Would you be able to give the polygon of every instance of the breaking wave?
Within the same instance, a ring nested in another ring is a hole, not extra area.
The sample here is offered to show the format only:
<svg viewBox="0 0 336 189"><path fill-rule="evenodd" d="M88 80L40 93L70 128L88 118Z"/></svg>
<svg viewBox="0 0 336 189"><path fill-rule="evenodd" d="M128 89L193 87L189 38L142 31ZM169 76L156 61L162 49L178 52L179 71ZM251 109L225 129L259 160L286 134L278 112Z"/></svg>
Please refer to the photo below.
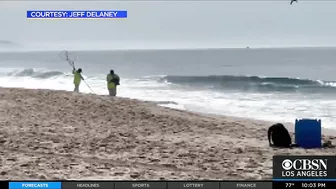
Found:
<svg viewBox="0 0 336 189"><path fill-rule="evenodd" d="M319 92L323 91L336 92L336 81L329 81L313 80L296 78L282 77L271 77L249 76L236 76L224 75L222 76L164 76L159 79L162 82L166 82L171 84L175 84L192 87L198 87L212 89L224 89L243 90L270 91L296 92L300 91L305 92Z"/></svg>
<svg viewBox="0 0 336 189"><path fill-rule="evenodd" d="M67 74L60 71L54 71L42 70L38 70L30 68L26 69L20 70L17 71L14 71L7 73L7 76L25 77L29 77L42 79L46 79L57 76L66 76Z"/></svg>
<svg viewBox="0 0 336 189"><path fill-rule="evenodd" d="M211 76L164 76L148 76L132 80L135 81L134 86L143 84L143 81L147 81L163 83L169 85L174 86L178 85L190 89L223 90L247 91L264 92L288 92L323 93L336 93L336 81L326 81L305 79L284 77L272 77L250 76L215 75ZM28 77L46 80L50 78L54 78L72 76L72 74L53 70L44 70L40 69L26 68L26 69L6 71L0 73L2 76L19 77ZM96 79L100 80L105 78L100 75L85 77L87 79Z"/></svg>

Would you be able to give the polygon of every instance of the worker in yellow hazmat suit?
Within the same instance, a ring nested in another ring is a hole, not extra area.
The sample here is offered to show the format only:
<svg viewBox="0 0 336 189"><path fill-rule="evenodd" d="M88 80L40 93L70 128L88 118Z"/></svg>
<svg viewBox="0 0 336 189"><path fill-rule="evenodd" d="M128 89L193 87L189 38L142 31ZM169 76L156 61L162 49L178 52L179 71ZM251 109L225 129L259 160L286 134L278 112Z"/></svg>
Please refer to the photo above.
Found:
<svg viewBox="0 0 336 189"><path fill-rule="evenodd" d="M107 86L109 93L110 96L116 96L117 92L117 85L120 85L120 78L116 73L115 75L114 70L110 70L110 73L108 74L106 80L107 78Z"/></svg>
<svg viewBox="0 0 336 189"><path fill-rule="evenodd" d="M74 86L75 84L74 92L79 92L79 88L81 81L83 78L81 74L82 73L82 69L80 68L77 70L74 68L72 73L74 74Z"/></svg>

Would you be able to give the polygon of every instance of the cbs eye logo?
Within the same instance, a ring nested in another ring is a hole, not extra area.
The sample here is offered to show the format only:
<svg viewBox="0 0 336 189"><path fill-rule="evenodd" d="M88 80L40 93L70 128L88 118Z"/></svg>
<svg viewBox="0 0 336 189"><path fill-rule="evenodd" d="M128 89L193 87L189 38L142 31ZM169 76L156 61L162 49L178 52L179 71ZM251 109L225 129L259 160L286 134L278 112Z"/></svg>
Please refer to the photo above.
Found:
<svg viewBox="0 0 336 189"><path fill-rule="evenodd" d="M290 170L292 168L293 164L291 160L287 159L285 159L282 163L282 168L285 170Z"/></svg>

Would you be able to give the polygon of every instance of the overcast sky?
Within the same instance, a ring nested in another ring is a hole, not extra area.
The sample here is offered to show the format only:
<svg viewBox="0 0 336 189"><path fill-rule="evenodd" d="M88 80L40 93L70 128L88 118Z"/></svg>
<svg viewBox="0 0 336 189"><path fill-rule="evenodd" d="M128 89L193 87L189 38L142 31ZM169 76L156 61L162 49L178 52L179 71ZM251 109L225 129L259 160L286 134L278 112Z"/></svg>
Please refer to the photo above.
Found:
<svg viewBox="0 0 336 189"><path fill-rule="evenodd" d="M162 1L150 2L143 1L119 2L65 1L36 2L28 1L0 2L0 21L1 25L0 40L14 41L23 44L41 43L63 46L75 45L85 46L89 45L93 46L124 47L169 47L173 46L180 47L221 47L260 46L336 46L336 1L306 1L302 0L290 6L289 0L249 1L223 1L214 2L206 1L199 2L183 1L166 2ZM26 20L26 11L35 9L86 10L100 9L123 10L128 10L128 19L118 20Z"/></svg>

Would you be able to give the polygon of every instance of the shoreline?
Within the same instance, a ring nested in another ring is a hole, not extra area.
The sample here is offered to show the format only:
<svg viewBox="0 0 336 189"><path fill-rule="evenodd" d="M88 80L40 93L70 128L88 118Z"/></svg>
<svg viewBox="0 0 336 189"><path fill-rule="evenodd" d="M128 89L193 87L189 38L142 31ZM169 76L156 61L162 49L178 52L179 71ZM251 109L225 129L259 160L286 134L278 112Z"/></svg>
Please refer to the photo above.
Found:
<svg viewBox="0 0 336 189"><path fill-rule="evenodd" d="M0 167L0 179L34 179L38 180L55 179L123 180L175 180L210 179L215 180L232 179L272 179L272 156L289 154L296 155L334 155L334 149L276 149L268 147L267 130L273 123L265 121L217 115L198 113L159 106L154 103L119 97L113 98L106 96L42 89L1 88L0 93L1 118L0 123L0 158L4 164ZM323 129L323 138L336 144L336 131L328 129ZM283 123L289 131L293 131L293 124Z"/></svg>
<svg viewBox="0 0 336 189"><path fill-rule="evenodd" d="M198 112L190 110L182 109L175 108L167 106L163 106L166 104L160 104L160 102L159 100L157 104L157 101L148 101L138 100L141 101L151 103L155 103L157 106L169 108L174 110L178 110L186 112L194 113L199 114L206 117L221 118L227 118L235 120L244 120L248 122L259 122L264 124L268 124L270 126L276 123L281 123L287 128L289 132L294 132L295 126L295 120L292 121L294 122L284 121L272 121L260 119L249 117L244 117L227 115L211 113ZM323 121L322 124L322 135L325 133L327 133L327 135L331 135L336 136L336 128L329 128L323 127ZM173 101L170 101L173 102L172 104L176 103ZM125 98L123 97L118 97L121 98ZM165 102L167 101L162 101Z"/></svg>

